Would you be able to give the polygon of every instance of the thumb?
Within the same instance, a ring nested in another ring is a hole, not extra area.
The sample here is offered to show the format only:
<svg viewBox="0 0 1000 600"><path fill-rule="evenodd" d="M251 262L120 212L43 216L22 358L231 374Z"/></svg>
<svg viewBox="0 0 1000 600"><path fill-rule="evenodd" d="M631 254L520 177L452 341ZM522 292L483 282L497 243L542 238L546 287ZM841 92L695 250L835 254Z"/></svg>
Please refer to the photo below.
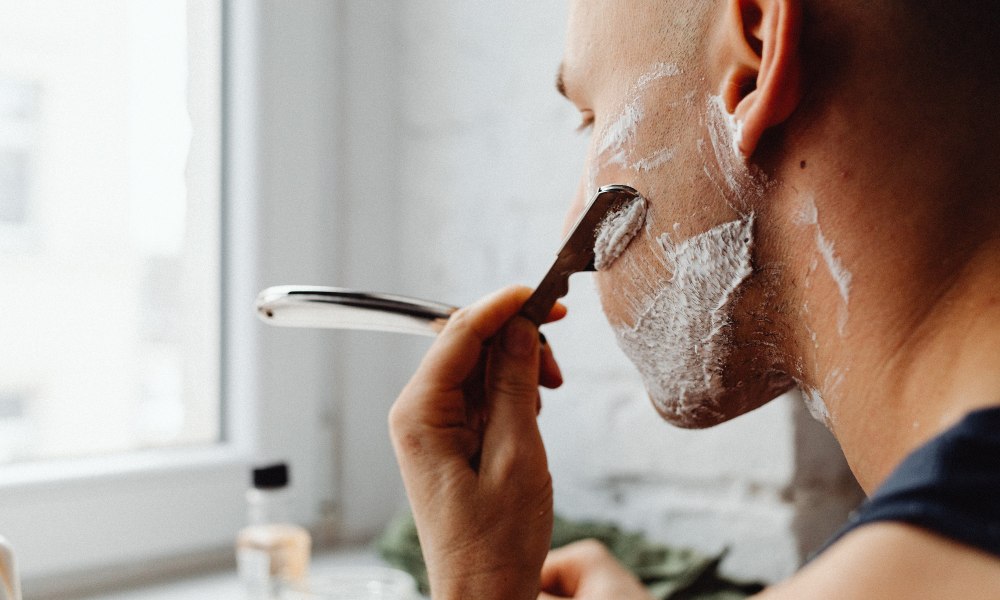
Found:
<svg viewBox="0 0 1000 600"><path fill-rule="evenodd" d="M537 405L539 397L540 359L540 345L537 327L527 319L518 316L511 319L505 326L490 355L485 385L488 405L487 425L483 442L483 459L487 461L490 455L503 455L505 450L524 442L524 437L537 428Z"/></svg>
<svg viewBox="0 0 1000 600"><path fill-rule="evenodd" d="M525 413L534 419L540 379L540 347L539 334L536 326L524 317L516 316L509 321L502 330L498 346L490 357L489 371L487 375L486 390L494 409L494 414L507 414L508 410L514 411L512 416L518 413Z"/></svg>

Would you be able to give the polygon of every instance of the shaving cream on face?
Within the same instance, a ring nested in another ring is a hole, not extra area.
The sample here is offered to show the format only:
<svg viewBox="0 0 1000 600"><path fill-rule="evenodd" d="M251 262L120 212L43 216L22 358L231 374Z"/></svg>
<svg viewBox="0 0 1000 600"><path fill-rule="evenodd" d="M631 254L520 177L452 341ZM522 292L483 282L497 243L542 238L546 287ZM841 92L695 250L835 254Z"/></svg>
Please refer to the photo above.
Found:
<svg viewBox="0 0 1000 600"><path fill-rule="evenodd" d="M664 166L673 156L674 149L663 148L646 157L636 158L637 131L646 115L643 100L644 94L654 85L661 80L679 75L681 71L676 65L668 63L657 63L652 65L629 87L619 111L599 130L588 167L586 193L588 197L593 196L598 190L598 175L601 170L609 166L616 166L635 172L645 172Z"/></svg>
<svg viewBox="0 0 1000 600"><path fill-rule="evenodd" d="M811 416L829 429L831 422L829 411L818 390L805 386L802 390L802 396L806 407Z"/></svg>
<svg viewBox="0 0 1000 600"><path fill-rule="evenodd" d="M663 148L644 158L634 161L630 166L637 171L646 172L654 170L664 165L674 158L675 151L673 148Z"/></svg>
<svg viewBox="0 0 1000 600"><path fill-rule="evenodd" d="M596 151L597 156L606 156L606 164L625 163L625 154L631 153L632 148L625 148L626 144L634 145L637 129L645 115L641 97L644 92L652 85L661 79L678 75L680 71L676 65L664 63L658 63L645 73L639 77L626 96L626 101L619 115L605 127Z"/></svg>
<svg viewBox="0 0 1000 600"><path fill-rule="evenodd" d="M814 229L816 250L807 267L804 284L807 291L812 285L812 280L822 261L831 279L836 285L840 300L839 312L837 326L839 335L843 337L849 317L850 290L852 275L845 267L836 253L833 243L825 235L820 225L819 212L813 197L808 196L800 209L797 219L798 225ZM807 409L814 418L832 430L834 421L828 406L823 397L836 397L839 389L845 378L848 369L835 366L827 371L819 387L806 384L798 380ZM809 323L811 316L809 300L802 303L803 325L812 343L812 370L815 375L821 372L819 353L820 346L818 334ZM802 369L800 364L799 377L802 378Z"/></svg>
<svg viewBox="0 0 1000 600"><path fill-rule="evenodd" d="M648 301L647 306L631 326L616 326L617 342L640 372L650 399L664 418L678 426L689 427L710 421L716 422L724 413L720 403L725 387L722 376L729 349L727 327L730 323L734 298L739 287L752 273L751 253L753 245L754 215L750 214L744 218L723 224L676 244L665 234L661 238L667 264L673 275Z"/></svg>
<svg viewBox="0 0 1000 600"><path fill-rule="evenodd" d="M599 227L594 248L595 268L599 271L609 268L641 230L646 216L646 201L641 197L637 197L630 202L607 215Z"/></svg>
<svg viewBox="0 0 1000 600"><path fill-rule="evenodd" d="M813 418L821 423L832 431L834 421L827 404L817 388L800 384L803 398L807 409ZM834 368L828 372L824 379L822 387L825 393L832 395L837 394L838 390L845 379L846 371L840 368Z"/></svg>
<svg viewBox="0 0 1000 600"><path fill-rule="evenodd" d="M709 97L704 121L715 157L705 156L706 173L740 218L681 241L677 228L669 234L655 224L650 207L643 227L641 218L619 214L601 231L605 239L594 253L601 261L597 268L606 268L635 236L645 233L650 255L633 252L620 275L629 278L632 284L604 297L624 312L607 307L608 314L623 315L611 319L619 345L640 373L651 401L665 419L684 428L718 423L733 411L721 405L729 390L723 376L732 346L729 326L738 289L753 272L752 259L754 215L748 207L766 191L767 179L747 164L740 153L742 125L725 112L721 98ZM638 79L626 95L620 111L598 133L589 165L588 192L596 191L598 176L609 166L640 174L662 169L675 157L676 147L648 147L638 152L645 116L643 91L659 79L681 73L676 67L661 64ZM699 152L708 146L698 141Z"/></svg>
<svg viewBox="0 0 1000 600"><path fill-rule="evenodd" d="M732 209L744 214L754 202L762 199L771 183L764 173L748 162L741 149L744 123L726 110L725 102L722 97L709 95L707 102L705 124L708 133L716 169L709 169L710 162L706 161L705 174L711 179ZM698 150L707 159L704 141L699 141Z"/></svg>
<svg viewBox="0 0 1000 600"><path fill-rule="evenodd" d="M638 93L656 81L668 77L673 77L681 74L681 70L676 64L670 63L655 63L647 72L640 76L633 87L632 93Z"/></svg>
<svg viewBox="0 0 1000 600"><path fill-rule="evenodd" d="M636 99L624 106L620 115L606 127L597 150L597 155L604 155L610 152L620 152L626 144L634 139L638 126L644 115L641 103Z"/></svg>
<svg viewBox="0 0 1000 600"><path fill-rule="evenodd" d="M721 405L727 389L723 374L732 346L729 332L734 302L738 289L753 272L752 260L754 213L737 209L762 196L766 189L766 179L748 166L740 152L741 124L726 112L721 98L710 96L707 103L704 123L711 141L714 161L706 160L706 174L716 183L721 194L740 217L682 241L676 225L673 232L660 233L658 258L669 276L644 298L633 302L634 323L615 326L618 344L639 370L650 398L665 419L681 427L702 426L722 421L730 411ZM697 147L701 152L706 145L699 143Z"/></svg>
<svg viewBox="0 0 1000 600"><path fill-rule="evenodd" d="M834 244L825 236L819 223L818 211L814 199L810 196L800 212L799 221L804 225L815 227L815 240L817 251L821 256L830 276L836 285L842 302L838 318L838 334L844 336L849 316L850 290L853 277L851 272L845 268L835 250ZM810 274L815 269L811 267Z"/></svg>

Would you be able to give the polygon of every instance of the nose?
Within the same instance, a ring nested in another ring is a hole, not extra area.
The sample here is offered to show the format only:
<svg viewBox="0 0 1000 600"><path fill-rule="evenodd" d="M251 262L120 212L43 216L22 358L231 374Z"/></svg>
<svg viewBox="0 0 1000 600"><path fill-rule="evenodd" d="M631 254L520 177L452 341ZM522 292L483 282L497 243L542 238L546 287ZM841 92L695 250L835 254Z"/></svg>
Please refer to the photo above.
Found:
<svg viewBox="0 0 1000 600"><path fill-rule="evenodd" d="M564 239L575 224L586 205L586 189L585 174L580 179L576 193L573 200L570 204L564 219L562 230L562 236Z"/></svg>

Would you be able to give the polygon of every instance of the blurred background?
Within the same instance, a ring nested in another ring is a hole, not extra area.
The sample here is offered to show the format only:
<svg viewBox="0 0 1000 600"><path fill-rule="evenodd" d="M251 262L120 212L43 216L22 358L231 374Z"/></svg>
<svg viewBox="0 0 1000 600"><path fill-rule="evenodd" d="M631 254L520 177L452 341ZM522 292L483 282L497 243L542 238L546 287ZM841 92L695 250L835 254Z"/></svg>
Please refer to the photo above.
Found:
<svg viewBox="0 0 1000 600"><path fill-rule="evenodd" d="M232 565L232 537L245 520L243 496L253 464L284 459L292 466L296 519L310 528L320 549L369 542L406 503L386 432L386 412L429 342L397 335L274 329L257 322L252 307L257 290L276 284L335 285L418 296L461 306L507 283L535 284L550 264L582 166L586 139L575 133L579 115L555 90L568 2L272 0L0 0L0 369L0 531L16 548L29 597L69 597L86 590ZM724 573L773 581L788 574L843 520L859 493L829 433L809 416L794 393L736 421L702 432L680 431L660 422L604 320L588 275L577 275L566 300L571 316L545 329L565 372L566 386L543 396L542 426L555 487L558 514L611 521L659 541L714 553L728 547Z"/></svg>

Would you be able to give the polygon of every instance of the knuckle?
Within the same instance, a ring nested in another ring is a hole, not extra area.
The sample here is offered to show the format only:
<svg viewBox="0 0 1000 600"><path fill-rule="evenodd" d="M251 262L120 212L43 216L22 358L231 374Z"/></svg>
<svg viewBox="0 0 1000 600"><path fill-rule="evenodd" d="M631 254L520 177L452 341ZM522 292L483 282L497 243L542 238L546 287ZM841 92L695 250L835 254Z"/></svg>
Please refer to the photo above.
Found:
<svg viewBox="0 0 1000 600"><path fill-rule="evenodd" d="M521 471L522 459L521 453L516 450L511 450L501 454L501 455L495 462L494 474L498 481L507 483L516 478Z"/></svg>
<svg viewBox="0 0 1000 600"><path fill-rule="evenodd" d="M396 453L400 458L421 456L425 450L424 438L413 425L413 420L405 409L400 408L397 403L389 411L389 424L390 436Z"/></svg>
<svg viewBox="0 0 1000 600"><path fill-rule="evenodd" d="M524 399L531 402L533 406L537 403L538 387L537 382L523 376L523 374L515 372L497 373L492 382L491 387L494 394Z"/></svg>
<svg viewBox="0 0 1000 600"><path fill-rule="evenodd" d="M390 435L393 440L398 442L409 436L413 436L413 424L412 411L407 408L404 403L398 401L389 409L388 422Z"/></svg>
<svg viewBox="0 0 1000 600"><path fill-rule="evenodd" d="M402 430L404 422L404 412L398 401L392 405L389 411L387 419L390 433L395 438Z"/></svg>
<svg viewBox="0 0 1000 600"><path fill-rule="evenodd" d="M451 328L459 328L465 326L470 318L470 309L467 307L460 307L451 314L448 320L448 326Z"/></svg>
<svg viewBox="0 0 1000 600"><path fill-rule="evenodd" d="M454 332L465 332L473 334L480 338L477 322L475 313L471 307L461 307L450 315L446 328Z"/></svg>
<svg viewBox="0 0 1000 600"><path fill-rule="evenodd" d="M413 457L424 455L424 447L423 438L414 432L406 432L397 438L397 443L398 451L403 455Z"/></svg>
<svg viewBox="0 0 1000 600"><path fill-rule="evenodd" d="M498 481L506 485L510 482L516 481L521 485L541 493L530 497L551 496L552 482L544 452L537 445L529 443L521 443L512 445L497 453L494 463L493 473Z"/></svg>
<svg viewBox="0 0 1000 600"><path fill-rule="evenodd" d="M593 538L589 538L573 543L572 548L579 558L591 563L594 563L606 560L610 553L605 545L601 542Z"/></svg>

